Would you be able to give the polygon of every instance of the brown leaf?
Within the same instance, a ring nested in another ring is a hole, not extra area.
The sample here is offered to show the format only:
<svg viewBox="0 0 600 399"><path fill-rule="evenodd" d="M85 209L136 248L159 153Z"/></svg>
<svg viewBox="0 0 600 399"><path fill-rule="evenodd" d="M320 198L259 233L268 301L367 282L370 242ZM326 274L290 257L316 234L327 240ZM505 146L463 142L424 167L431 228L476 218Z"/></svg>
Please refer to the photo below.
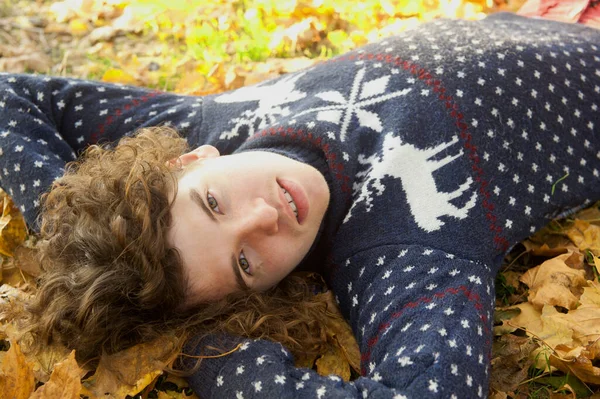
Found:
<svg viewBox="0 0 600 399"><path fill-rule="evenodd" d="M563 227L554 222L549 225L541 229L522 243L528 251L532 252L534 255L552 257L559 255L569 250L573 250L577 248L575 244L563 233Z"/></svg>
<svg viewBox="0 0 600 399"><path fill-rule="evenodd" d="M4 397L18 399L27 399L33 391L35 387L34 375L31 366L27 362L17 343L11 341L11 347L2 357L0 361L0 391Z"/></svg>
<svg viewBox="0 0 600 399"><path fill-rule="evenodd" d="M93 376L83 381L82 394L92 397L113 398L122 398L128 395L135 395L143 389L162 373L163 368L170 362L175 355L175 338L165 337L152 342L140 344L112 355L103 355Z"/></svg>
<svg viewBox="0 0 600 399"><path fill-rule="evenodd" d="M569 373L575 376L585 383L600 384L600 368L594 366L592 363L595 357L591 352L586 349L576 351L580 353L574 356L564 355L559 358L555 356L550 356L550 364L565 373ZM562 352L569 352L573 348L563 345L559 345L556 349Z"/></svg>
<svg viewBox="0 0 600 399"><path fill-rule="evenodd" d="M578 219L590 222L592 221L596 221L600 220L600 209L597 204L595 205L577 212L576 217Z"/></svg>
<svg viewBox="0 0 600 399"><path fill-rule="evenodd" d="M588 249L593 252L595 256L600 256L600 226L594 225L582 220L575 220L575 223L569 228L565 232L571 240L579 249L584 250Z"/></svg>
<svg viewBox="0 0 600 399"><path fill-rule="evenodd" d="M41 269L36 257L37 255L37 249L33 248L29 248L21 245L17 247L14 251L14 260L15 266L21 270L29 275L36 277L40 275Z"/></svg>
<svg viewBox="0 0 600 399"><path fill-rule="evenodd" d="M544 305L561 306L568 309L575 309L578 302L578 297L582 292L582 287L586 285L585 271L571 268L565 262L571 258L573 253L569 252L546 261L541 265L531 269L524 273L520 280L530 287L528 301L540 310Z"/></svg>
<svg viewBox="0 0 600 399"><path fill-rule="evenodd" d="M492 371L490 381L490 386L494 389L504 392L515 390L521 382L527 378L529 366L534 362L530 357L531 352L539 346L530 337L518 337L511 334L507 334L502 336L494 342L493 347Z"/></svg>
<svg viewBox="0 0 600 399"><path fill-rule="evenodd" d="M14 205L11 198L7 194L0 190L0 194L2 206L2 215L0 218L0 254L11 257L15 248L23 242L27 234L27 228L23 217L19 210Z"/></svg>
<svg viewBox="0 0 600 399"><path fill-rule="evenodd" d="M75 359L75 351L71 351L68 357L62 362L56 364L48 382L36 390L30 399L56 398L67 399L78 399L81 391L81 378L84 372L78 365Z"/></svg>
<svg viewBox="0 0 600 399"><path fill-rule="evenodd" d="M312 369L314 365L316 359L318 355L316 354L300 354L296 356L295 357L295 367L300 368L307 368Z"/></svg>
<svg viewBox="0 0 600 399"><path fill-rule="evenodd" d="M335 317L330 317L327 322L328 334L331 340L330 343L340 348L343 355L347 362L356 372L360 374L360 360L361 356L358 344L350 326L343 317L335 301L332 290L328 290L327 292L320 294L324 298L328 305L327 310L335 314Z"/></svg>
<svg viewBox="0 0 600 399"><path fill-rule="evenodd" d="M554 257L564 253L568 252L568 248L564 246L560 246L551 248L547 243L539 244L533 242L526 239L523 243L527 251L536 256L550 257ZM565 240L565 244L571 241Z"/></svg>
<svg viewBox="0 0 600 399"><path fill-rule="evenodd" d="M317 372L322 376L326 376L334 374L340 376L345 381L349 381L350 377L350 367L344 355L339 347L332 346L329 351L324 354L318 359L316 361Z"/></svg>

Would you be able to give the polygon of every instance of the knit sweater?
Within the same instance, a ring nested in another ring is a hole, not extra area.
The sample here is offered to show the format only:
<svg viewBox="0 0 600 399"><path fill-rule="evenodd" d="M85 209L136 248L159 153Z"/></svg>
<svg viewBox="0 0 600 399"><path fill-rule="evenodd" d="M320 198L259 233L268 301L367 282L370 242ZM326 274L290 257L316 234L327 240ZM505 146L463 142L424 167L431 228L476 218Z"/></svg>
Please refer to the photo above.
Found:
<svg viewBox="0 0 600 399"><path fill-rule="evenodd" d="M589 28L498 13L481 21L436 21L361 48L308 69L236 91L200 98L78 80L12 75L0 75L0 152L1 184L20 206L30 223L34 223L38 196L87 143L116 139L140 127L167 123L179 129L192 145L210 143L224 153L254 150L274 151L317 166L325 174L331 190L331 202L320 233L318 251L325 276L360 345L362 376L348 383L335 376L323 377L308 369L295 368L290 352L276 342L229 337L231 343L243 343L234 354L204 361L188 382L201 397L398 398L459 398L486 397L488 386L495 275L507 250L556 216L565 215L600 198L600 145L598 137L600 90L600 32Z"/></svg>

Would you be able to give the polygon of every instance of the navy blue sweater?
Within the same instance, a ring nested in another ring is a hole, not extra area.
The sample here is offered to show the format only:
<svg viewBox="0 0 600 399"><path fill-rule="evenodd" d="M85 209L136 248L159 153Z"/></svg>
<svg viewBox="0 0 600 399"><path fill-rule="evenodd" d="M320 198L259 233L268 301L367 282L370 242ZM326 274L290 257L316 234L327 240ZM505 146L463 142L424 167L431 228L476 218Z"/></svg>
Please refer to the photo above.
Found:
<svg viewBox="0 0 600 399"><path fill-rule="evenodd" d="M244 344L238 352L219 359L206 359L189 381L200 397L283 397L466 398L487 396L495 275L505 254L513 245L551 220L600 199L600 145L598 137L600 122L600 33L590 28L500 14L478 22L436 21L359 49L306 70L232 92L200 98L76 80L15 75L0 75L0 184L13 198L33 225L40 194L84 145L102 140L114 140L140 127L167 123L180 130L192 145L210 143L224 154L255 149L273 151L316 165L327 177L332 195L319 240L324 274L356 336L361 350L362 376L349 384L336 377L322 377L310 370L295 368L290 353L277 342L231 338Z"/></svg>

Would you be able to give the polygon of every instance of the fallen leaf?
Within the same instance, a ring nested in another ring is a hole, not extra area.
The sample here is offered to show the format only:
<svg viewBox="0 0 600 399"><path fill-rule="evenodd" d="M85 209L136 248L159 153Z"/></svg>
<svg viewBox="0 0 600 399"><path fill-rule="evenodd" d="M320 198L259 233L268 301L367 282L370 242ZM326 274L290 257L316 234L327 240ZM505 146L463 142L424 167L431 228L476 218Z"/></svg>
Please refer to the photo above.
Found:
<svg viewBox="0 0 600 399"><path fill-rule="evenodd" d="M80 397L81 385L81 378L85 372L79 367L75 359L75 351L71 351L68 357L62 362L56 364L48 381L31 395L30 399L56 398L65 399L77 399Z"/></svg>
<svg viewBox="0 0 600 399"><path fill-rule="evenodd" d="M14 251L14 260L15 266L21 270L29 275L36 277L40 275L41 269L36 257L38 252L37 249L31 248L26 247L21 245L17 247Z"/></svg>
<svg viewBox="0 0 600 399"><path fill-rule="evenodd" d="M192 393L192 395L188 396L183 392L169 391L158 391L158 399L199 399L196 395Z"/></svg>
<svg viewBox="0 0 600 399"><path fill-rule="evenodd" d="M521 382L527 378L529 366L534 362L530 357L531 352L539 346L530 337L519 337L512 334L507 334L502 336L493 343L492 354L493 358L491 362L492 370L490 381L490 387L498 391L507 392L516 389Z"/></svg>
<svg viewBox="0 0 600 399"><path fill-rule="evenodd" d="M104 73L102 77L102 81L110 83L118 83L130 85L134 85L136 83L136 79L132 75L121 69L110 68Z"/></svg>
<svg viewBox="0 0 600 399"><path fill-rule="evenodd" d="M591 224L586 221L577 219L571 227L565 230L565 232L571 241L581 250L589 249L595 256L600 256L600 226Z"/></svg>
<svg viewBox="0 0 600 399"><path fill-rule="evenodd" d="M2 203L2 215L0 218L0 254L11 257L15 248L25 240L27 233L26 225L23 217L19 210L14 205L12 200L5 192L0 190L0 195Z"/></svg>
<svg viewBox="0 0 600 399"><path fill-rule="evenodd" d="M120 352L110 355L103 355L94 375L83 381L83 387L81 393L92 398L123 398L128 395L135 395L143 389L162 373L163 368L174 358L175 339L170 337L164 337L155 341L141 344Z"/></svg>
<svg viewBox="0 0 600 399"><path fill-rule="evenodd" d="M329 350L318 359L315 361L317 371L321 376L335 375L339 376L345 381L349 381L350 377L350 367L344 355L339 347L331 346Z"/></svg>
<svg viewBox="0 0 600 399"><path fill-rule="evenodd" d="M307 368L312 369L314 365L316 359L318 355L316 354L302 354L302 353L296 356L295 357L295 367L300 368Z"/></svg>
<svg viewBox="0 0 600 399"><path fill-rule="evenodd" d="M17 399L27 399L33 391L35 387L35 382L33 372L30 364L28 364L19 346L16 342L11 342L10 349L5 353L0 361L0 391L3 397Z"/></svg>
<svg viewBox="0 0 600 399"><path fill-rule="evenodd" d="M565 263L571 256L573 252L568 252L546 261L539 266L529 270L521 276L520 280L530 287L528 301L537 308L541 309L544 305L561 306L568 309L575 309L578 302L578 297L582 291L582 287L586 285L585 271L573 269Z"/></svg>
<svg viewBox="0 0 600 399"><path fill-rule="evenodd" d="M544 344L553 349L558 345L563 344L572 345L573 337L573 331L569 325L568 321L562 318L563 314L558 312L553 306L547 305L543 307L541 312L534 307L531 303L526 302L515 306L521 310L521 313L512 319L504 321L508 325L525 329L528 335L541 340Z"/></svg>
<svg viewBox="0 0 600 399"><path fill-rule="evenodd" d="M585 209L581 210L576 213L576 219L578 219L586 221L591 223L600 221L600 210L599 206L600 204L595 204L595 205Z"/></svg>
<svg viewBox="0 0 600 399"><path fill-rule="evenodd" d="M327 309L335 315L328 318L327 323L328 335L331 343L335 346L339 347L346 361L349 365L356 373L360 374L360 360L361 356L358 344L350 326L341 314L333 295L333 291L329 290L323 293L317 294L324 298L327 303Z"/></svg>
<svg viewBox="0 0 600 399"><path fill-rule="evenodd" d="M556 356L550 356L550 361L551 365L557 368L565 373L574 375L579 379L584 382L595 384L600 384L600 368L594 366L592 361L596 359L593 351L591 352L584 348L585 349L579 351L579 354L575 356L563 355L560 358ZM556 348L558 352L570 352L572 347L565 345L561 345Z"/></svg>
<svg viewBox="0 0 600 399"><path fill-rule="evenodd" d="M573 331L573 338L576 344L587 345L600 339L600 283L596 282L589 282L590 286L584 288L579 301L580 305L575 309L556 317L563 318Z"/></svg>

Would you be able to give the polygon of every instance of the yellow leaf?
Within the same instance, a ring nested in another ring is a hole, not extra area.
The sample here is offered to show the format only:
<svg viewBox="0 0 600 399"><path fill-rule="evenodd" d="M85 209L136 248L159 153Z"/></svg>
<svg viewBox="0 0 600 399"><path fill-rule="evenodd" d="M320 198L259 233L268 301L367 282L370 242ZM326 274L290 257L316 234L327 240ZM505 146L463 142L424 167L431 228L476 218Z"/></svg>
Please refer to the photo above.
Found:
<svg viewBox="0 0 600 399"><path fill-rule="evenodd" d="M158 391L158 399L198 399L198 398L193 392L190 396L186 396L185 393L181 392L181 393L174 391Z"/></svg>
<svg viewBox="0 0 600 399"><path fill-rule="evenodd" d="M120 352L110 355L103 355L94 375L88 379L83 381L84 386L81 393L88 396L105 398L109 397L122 398L128 395L134 395L142 390L161 374L163 369L174 357L175 339L170 337L164 337L155 341L141 344Z"/></svg>
<svg viewBox="0 0 600 399"><path fill-rule="evenodd" d="M89 28L87 23L83 20L78 18L79 19L74 19L70 21L69 26L69 31L75 36L82 36L87 33Z"/></svg>
<svg viewBox="0 0 600 399"><path fill-rule="evenodd" d="M327 309L335 315L334 317L329 317L327 321L328 333L330 339L330 343L334 346L338 347L343 355L346 361L356 372L360 374L360 360L361 356L358 344L351 328L341 314L333 295L333 291L329 290L327 292L320 294L327 303Z"/></svg>
<svg viewBox="0 0 600 399"><path fill-rule="evenodd" d="M596 256L594 256L594 266L596 270L596 272L600 274L600 258L599 258Z"/></svg>
<svg viewBox="0 0 600 399"><path fill-rule="evenodd" d="M111 83L134 84L136 83L136 79L131 75L123 70L119 69L111 68L104 73L102 77L102 81Z"/></svg>
<svg viewBox="0 0 600 399"><path fill-rule="evenodd" d="M7 194L0 190L0 195L2 203L2 215L0 218L0 254L7 256L12 256L14 249L25 240L27 233L26 225L23 217L19 210L14 206L11 198Z"/></svg>
<svg viewBox="0 0 600 399"><path fill-rule="evenodd" d="M528 334L543 341L543 343L553 349L560 344L572 345L572 340L573 331L569 325L569 322L562 318L563 314L559 313L553 306L544 306L541 312L528 302L524 302L514 307L521 310L520 314L504 322L511 326L524 328Z"/></svg>
<svg viewBox="0 0 600 399"><path fill-rule="evenodd" d="M539 266L529 270L521 276L520 280L530 287L528 301L539 310L545 305L557 305L569 309L575 309L578 302L578 297L582 292L582 287L587 285L585 277L585 271L573 269L565 263L572 257L572 252L568 252L546 261Z"/></svg>
<svg viewBox="0 0 600 399"><path fill-rule="evenodd" d="M320 375L325 376L332 375L332 374L340 376L345 381L349 381L350 375L350 368L348 363L340 349L340 348L332 346L329 351L322 355L316 362L317 371Z"/></svg>
<svg viewBox="0 0 600 399"><path fill-rule="evenodd" d="M56 398L67 399L78 399L81 391L81 383L80 379L84 372L78 365L75 359L75 351L72 351L67 358L63 362L56 364L48 382L36 390L30 399Z"/></svg>
<svg viewBox="0 0 600 399"><path fill-rule="evenodd" d="M0 363L0 393L6 398L23 399L27 399L33 391L35 387L35 382L33 372L31 367L27 362L17 343L11 341L11 347L4 355Z"/></svg>
<svg viewBox="0 0 600 399"><path fill-rule="evenodd" d="M583 220L576 220L574 224L564 232L579 249L584 250L589 249L595 256L600 256L600 226L593 225Z"/></svg>
<svg viewBox="0 0 600 399"><path fill-rule="evenodd" d="M596 282L590 282L591 286L585 287L580 299L580 305L574 310L569 311L567 314L561 314L559 317L565 320L573 331L574 344L587 345L600 339L600 285Z"/></svg>

